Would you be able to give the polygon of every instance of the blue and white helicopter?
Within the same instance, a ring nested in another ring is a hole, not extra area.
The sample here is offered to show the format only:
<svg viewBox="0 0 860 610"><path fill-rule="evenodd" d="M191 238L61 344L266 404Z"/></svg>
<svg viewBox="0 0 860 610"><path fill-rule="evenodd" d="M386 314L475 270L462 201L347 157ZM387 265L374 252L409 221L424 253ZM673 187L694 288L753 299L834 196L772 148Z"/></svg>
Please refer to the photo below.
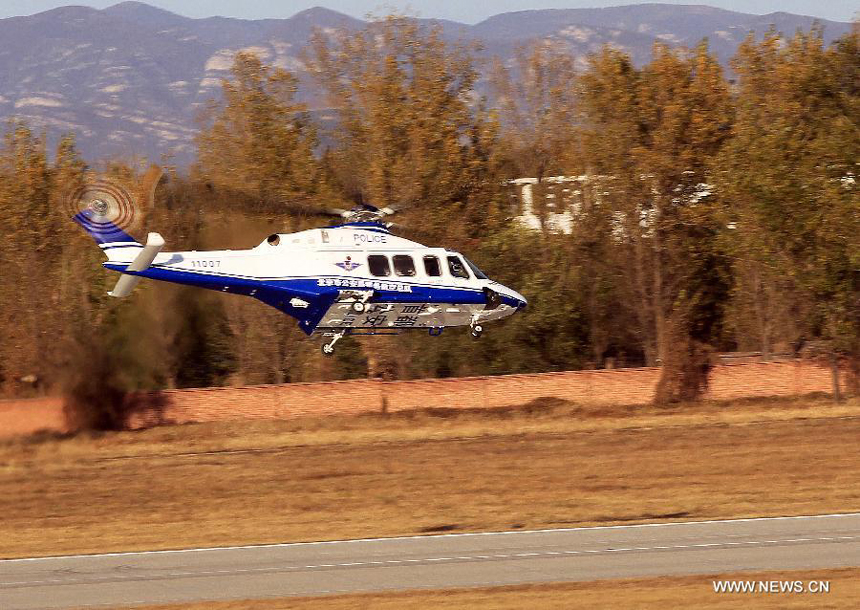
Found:
<svg viewBox="0 0 860 610"><path fill-rule="evenodd" d="M109 201L94 199L73 217L99 245L109 260L102 265L122 274L110 295L117 298L129 295L142 277L253 297L297 319L301 329L308 335L320 334L332 338L321 346L326 356L333 354L335 345L345 335L394 334L407 329L423 329L437 337L446 327L469 326L472 337L480 338L484 323L509 316L528 305L526 299L519 293L492 280L462 254L442 248L431 248L392 234L383 218L394 210L364 205L338 213L345 221L339 225L269 236L255 248L240 250L162 252L165 242L160 233L149 233L145 245L138 242L115 223L116 211Z"/></svg>

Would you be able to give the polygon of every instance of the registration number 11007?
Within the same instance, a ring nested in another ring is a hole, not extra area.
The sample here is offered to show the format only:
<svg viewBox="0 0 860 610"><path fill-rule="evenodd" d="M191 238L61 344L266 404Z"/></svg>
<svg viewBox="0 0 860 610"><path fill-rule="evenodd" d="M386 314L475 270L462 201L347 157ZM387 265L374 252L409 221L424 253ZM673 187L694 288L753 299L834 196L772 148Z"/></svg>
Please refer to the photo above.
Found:
<svg viewBox="0 0 860 610"><path fill-rule="evenodd" d="M220 260L192 260L192 266L196 268L216 268L220 267Z"/></svg>

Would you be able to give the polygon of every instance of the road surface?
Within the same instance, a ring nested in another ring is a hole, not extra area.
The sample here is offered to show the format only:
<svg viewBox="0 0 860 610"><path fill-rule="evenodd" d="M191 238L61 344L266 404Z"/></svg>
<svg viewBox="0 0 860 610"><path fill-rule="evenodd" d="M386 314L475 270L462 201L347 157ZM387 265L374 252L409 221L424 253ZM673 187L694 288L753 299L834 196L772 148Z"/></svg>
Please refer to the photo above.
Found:
<svg viewBox="0 0 860 610"><path fill-rule="evenodd" d="M8 610L144 604L290 596L307 596L355 592L501 585L667 575L702 574L747 570L800 570L860 566L860 513L698 522L411 537L204 549L87 555L0 561L0 608Z"/></svg>

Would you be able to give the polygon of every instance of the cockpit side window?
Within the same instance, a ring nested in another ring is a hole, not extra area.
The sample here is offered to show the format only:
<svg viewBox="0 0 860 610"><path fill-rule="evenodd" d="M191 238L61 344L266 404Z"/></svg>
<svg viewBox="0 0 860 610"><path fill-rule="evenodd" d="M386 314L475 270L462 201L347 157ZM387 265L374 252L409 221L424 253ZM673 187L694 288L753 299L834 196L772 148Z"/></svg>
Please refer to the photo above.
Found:
<svg viewBox="0 0 860 610"><path fill-rule="evenodd" d="M464 256L463 259L472 271L475 277L478 279L486 280L488 278L474 263Z"/></svg>
<svg viewBox="0 0 860 610"><path fill-rule="evenodd" d="M394 255L393 258L394 269L397 276L416 276L416 270L414 262L411 256L407 255Z"/></svg>
<svg viewBox="0 0 860 610"><path fill-rule="evenodd" d="M429 255L423 257L425 271L427 275L433 277L437 277L441 276L441 270L440 263L438 257Z"/></svg>
<svg viewBox="0 0 860 610"><path fill-rule="evenodd" d="M456 256L447 256L448 263L450 272L453 277L468 279L470 278L469 274L460 259Z"/></svg>
<svg viewBox="0 0 860 610"><path fill-rule="evenodd" d="M391 275L390 265L387 256L383 255L368 255L368 264L370 272L373 276L380 277L386 277Z"/></svg>

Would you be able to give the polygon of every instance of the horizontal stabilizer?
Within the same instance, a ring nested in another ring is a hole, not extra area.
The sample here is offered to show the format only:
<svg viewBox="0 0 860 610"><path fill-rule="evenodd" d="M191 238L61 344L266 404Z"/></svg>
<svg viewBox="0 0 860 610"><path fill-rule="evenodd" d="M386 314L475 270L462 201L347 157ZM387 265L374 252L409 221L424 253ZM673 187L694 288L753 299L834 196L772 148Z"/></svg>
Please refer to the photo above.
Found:
<svg viewBox="0 0 860 610"><path fill-rule="evenodd" d="M149 233L146 244L140 252L128 266L123 274L118 281L114 289L107 294L110 296L120 298L128 296L132 291L140 280L140 277L135 275L126 275L125 272L142 272L149 268L155 258L165 245L163 237L158 233Z"/></svg>

